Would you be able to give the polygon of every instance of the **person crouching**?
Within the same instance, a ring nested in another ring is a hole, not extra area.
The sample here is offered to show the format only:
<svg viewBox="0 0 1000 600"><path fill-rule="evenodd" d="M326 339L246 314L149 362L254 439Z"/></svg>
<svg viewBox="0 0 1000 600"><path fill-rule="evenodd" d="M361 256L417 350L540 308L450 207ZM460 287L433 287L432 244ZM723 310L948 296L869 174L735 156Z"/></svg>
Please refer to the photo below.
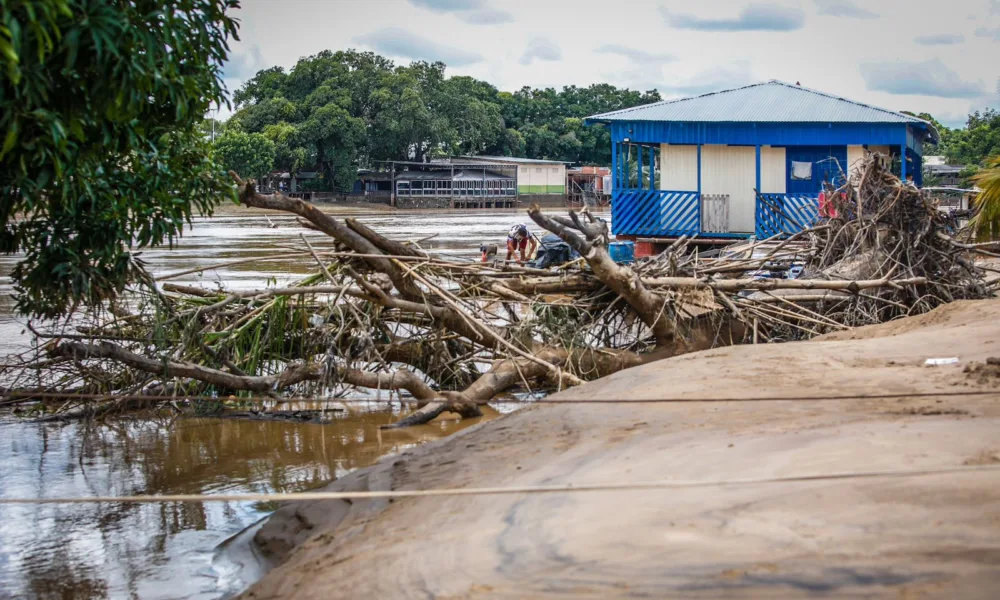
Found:
<svg viewBox="0 0 1000 600"><path fill-rule="evenodd" d="M498 247L497 244L481 244L480 248L481 256L482 254L481 261L482 263L495 262L498 251Z"/></svg>
<svg viewBox="0 0 1000 600"><path fill-rule="evenodd" d="M512 226L509 232L507 240L507 248L506 261L509 262L516 251L519 252L519 263L523 263L527 260L527 256L532 256L538 244L530 234L526 225L522 223ZM530 242L531 248L526 255L525 250Z"/></svg>

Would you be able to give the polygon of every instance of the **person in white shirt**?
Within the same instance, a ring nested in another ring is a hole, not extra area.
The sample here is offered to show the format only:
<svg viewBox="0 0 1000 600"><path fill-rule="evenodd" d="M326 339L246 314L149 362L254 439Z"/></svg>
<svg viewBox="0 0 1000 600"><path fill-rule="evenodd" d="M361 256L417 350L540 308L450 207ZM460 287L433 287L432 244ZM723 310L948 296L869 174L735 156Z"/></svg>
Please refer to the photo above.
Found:
<svg viewBox="0 0 1000 600"><path fill-rule="evenodd" d="M526 225L522 223L512 226L509 232L507 240L507 248L506 261L510 261L515 252L519 252L519 263L525 262L528 256L532 255L537 247L537 243L532 235L531 236ZM527 254L525 252L529 243L531 247Z"/></svg>

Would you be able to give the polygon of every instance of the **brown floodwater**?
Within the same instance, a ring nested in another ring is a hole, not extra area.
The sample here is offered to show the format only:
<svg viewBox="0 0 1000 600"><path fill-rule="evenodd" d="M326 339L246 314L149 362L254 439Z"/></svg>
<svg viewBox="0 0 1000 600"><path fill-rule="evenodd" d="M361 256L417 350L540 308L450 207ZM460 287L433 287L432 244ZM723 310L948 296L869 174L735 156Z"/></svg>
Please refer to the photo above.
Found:
<svg viewBox="0 0 1000 600"><path fill-rule="evenodd" d="M399 414L373 407L353 414L343 413L324 424L201 418L122 420L96 424L41 424L6 422L0 425L0 497L30 497L193 493L198 494L293 492L312 489L415 444L440 438L488 418L442 421L401 431L379 431L379 426L399 418ZM0 506L0 596L14 598L213 598L238 591L245 583L215 551L219 544L273 510L267 503L194 503Z"/></svg>
<svg viewBox="0 0 1000 600"><path fill-rule="evenodd" d="M36 423L0 414L0 497L33 497L195 493L204 494L301 491L319 487L344 474L416 444L437 439L498 415L493 409L480 419L450 419L400 431L379 431L378 426L400 418L398 411L373 402L340 412L325 424L202 418L147 418L91 423ZM241 570L219 545L264 518L274 507L264 503L197 503L0 506L0 598L109 598L192 599L225 597L243 589L253 568ZM198 219L173 250L144 251L141 257L155 276L247 258L261 260L180 276L173 282L240 289L286 284L316 270L311 259L280 256L305 247L299 236L303 232L318 249L332 246L324 235L298 227L293 218L228 208L212 219ZM523 212L370 213L357 215L364 223L397 240L416 240L437 234L421 246L458 259L475 260L480 242L502 243L511 224L524 221L540 234ZM23 319L14 315L10 272L18 257L0 256L0 355L31 349Z"/></svg>

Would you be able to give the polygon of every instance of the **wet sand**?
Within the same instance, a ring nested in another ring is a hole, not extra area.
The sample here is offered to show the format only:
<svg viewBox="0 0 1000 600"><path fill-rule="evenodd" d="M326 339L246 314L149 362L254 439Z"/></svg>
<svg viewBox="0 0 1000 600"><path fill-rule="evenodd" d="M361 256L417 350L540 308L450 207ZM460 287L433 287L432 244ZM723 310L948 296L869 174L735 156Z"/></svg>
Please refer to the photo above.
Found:
<svg viewBox="0 0 1000 600"><path fill-rule="evenodd" d="M706 597L993 598L1000 582L1000 470L919 477L828 480L687 489L410 499L378 503L317 503L282 506L257 540L287 560L246 593L245 598L507 598ZM954 303L925 316L798 343L725 348L678 357L626 371L556 396L564 399L733 398L969 391L991 391L991 395L824 401L706 402L642 405L577 404L535 406L359 470L328 489L414 489L638 482L667 479L712 481L850 472L953 468L1000 464L1000 377L966 374L964 367L1000 354L1000 301ZM925 359L959 356L959 365L925 367Z"/></svg>

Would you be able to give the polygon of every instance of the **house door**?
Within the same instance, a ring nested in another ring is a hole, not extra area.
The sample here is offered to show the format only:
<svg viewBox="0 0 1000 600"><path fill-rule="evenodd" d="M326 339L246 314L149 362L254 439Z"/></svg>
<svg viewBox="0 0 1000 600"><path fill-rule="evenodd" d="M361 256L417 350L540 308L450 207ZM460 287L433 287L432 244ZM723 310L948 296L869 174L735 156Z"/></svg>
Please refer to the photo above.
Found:
<svg viewBox="0 0 1000 600"><path fill-rule="evenodd" d="M753 233L755 229L755 207L756 197L754 190L756 183L756 148L751 146L738 146L706 145L702 148L702 194L726 194L729 198L729 231L735 233Z"/></svg>

